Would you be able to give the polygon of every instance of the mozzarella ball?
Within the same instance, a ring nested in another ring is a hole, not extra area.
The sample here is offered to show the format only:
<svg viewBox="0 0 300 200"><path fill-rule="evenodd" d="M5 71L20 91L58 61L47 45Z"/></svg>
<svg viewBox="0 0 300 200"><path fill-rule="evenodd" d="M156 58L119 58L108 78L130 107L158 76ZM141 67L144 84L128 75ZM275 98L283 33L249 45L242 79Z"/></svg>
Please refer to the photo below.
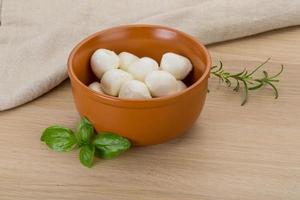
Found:
<svg viewBox="0 0 300 200"><path fill-rule="evenodd" d="M101 84L98 82L94 82L92 83L88 86L90 89L99 93L103 93L102 94L104 93L101 87Z"/></svg>
<svg viewBox="0 0 300 200"><path fill-rule="evenodd" d="M128 66L132 63L138 60L139 58L133 54L126 52L121 52L119 55L120 64L120 68L126 71L128 70Z"/></svg>
<svg viewBox="0 0 300 200"><path fill-rule="evenodd" d="M136 80L132 80L125 82L121 87L119 94L119 97L125 99L148 99L152 98L149 91L147 87L143 82Z"/></svg>
<svg viewBox="0 0 300 200"><path fill-rule="evenodd" d="M93 54L90 60L90 62L92 70L96 76L100 79L101 79L104 73L109 70L118 68L119 64L119 59L118 55L115 54L115 52L105 49L97 49Z"/></svg>
<svg viewBox="0 0 300 200"><path fill-rule="evenodd" d="M144 81L145 77L150 73L154 71L159 69L158 65L156 61L148 57L144 57L129 65L128 70L128 72L132 74L135 79L142 81Z"/></svg>
<svg viewBox="0 0 300 200"><path fill-rule="evenodd" d="M181 91L187 88L187 86L181 81L177 81L177 91Z"/></svg>
<svg viewBox="0 0 300 200"><path fill-rule="evenodd" d="M165 53L163 56L161 61L160 66L162 70L170 72L175 78L179 80L183 80L189 73L192 69L192 64L189 59L183 56L173 53Z"/></svg>
<svg viewBox="0 0 300 200"><path fill-rule="evenodd" d="M150 91L153 96L158 97L166 96L174 93L177 92L177 81L169 72L163 71L154 71L145 77L145 82Z"/></svg>
<svg viewBox="0 0 300 200"><path fill-rule="evenodd" d="M132 75L122 70L118 69L113 69L104 73L103 78L102 76L101 82L102 88L105 93L112 96L118 96L119 91L123 83L125 83L125 82L133 79Z"/></svg>

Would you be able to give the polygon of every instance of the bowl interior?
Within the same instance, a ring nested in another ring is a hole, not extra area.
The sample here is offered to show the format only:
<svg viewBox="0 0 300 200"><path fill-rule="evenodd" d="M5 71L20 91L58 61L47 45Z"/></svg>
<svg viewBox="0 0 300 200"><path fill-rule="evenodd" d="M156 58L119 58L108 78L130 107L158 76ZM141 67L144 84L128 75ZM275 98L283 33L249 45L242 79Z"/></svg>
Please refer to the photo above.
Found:
<svg viewBox="0 0 300 200"><path fill-rule="evenodd" d="M123 27L114 28L99 32L89 37L79 44L79 45L75 51L72 63L72 67L75 74L80 81L86 85L98 79L93 74L90 67L90 58L94 51L99 48L104 48L115 51L117 53L124 51L132 53L140 57L150 57L154 59L159 63L163 54L167 52L173 52L188 57L191 61L194 67L192 72L184 81L188 86L191 85L199 79L207 67L207 56L204 49L193 39L189 36L181 32L172 29L156 26L127 26Z"/></svg>

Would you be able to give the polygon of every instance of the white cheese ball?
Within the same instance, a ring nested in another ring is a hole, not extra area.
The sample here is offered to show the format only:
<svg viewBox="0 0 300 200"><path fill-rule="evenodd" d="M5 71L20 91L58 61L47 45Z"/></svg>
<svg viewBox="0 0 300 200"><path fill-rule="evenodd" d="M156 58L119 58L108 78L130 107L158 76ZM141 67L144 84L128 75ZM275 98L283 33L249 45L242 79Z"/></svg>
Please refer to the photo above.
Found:
<svg viewBox="0 0 300 200"><path fill-rule="evenodd" d="M118 68L119 66L119 57L115 52L105 49L97 49L93 54L90 60L90 62L92 70L96 76L97 77L100 79L101 79L104 73L109 70Z"/></svg>
<svg viewBox="0 0 300 200"><path fill-rule="evenodd" d="M121 52L119 55L120 64L120 68L126 71L128 70L128 66L132 63L138 60L139 58L133 54L132 54L128 52Z"/></svg>
<svg viewBox="0 0 300 200"><path fill-rule="evenodd" d="M158 63L154 60L152 58L146 57L144 57L129 65L128 70L128 72L132 74L135 79L142 81L144 81L145 77L150 73L159 69Z"/></svg>
<svg viewBox="0 0 300 200"><path fill-rule="evenodd" d="M184 82L178 80L177 83L177 91L181 91L187 88L187 87Z"/></svg>
<svg viewBox="0 0 300 200"><path fill-rule="evenodd" d="M179 81L177 81L177 90L178 92L186 89L188 87L183 83L185 82Z"/></svg>
<svg viewBox="0 0 300 200"><path fill-rule="evenodd" d="M113 96L118 96L119 92L120 89L123 83L125 83L125 82L133 79L132 75L127 72L124 71L119 69L112 69L106 72L105 72L101 80L102 90L107 94Z"/></svg>
<svg viewBox="0 0 300 200"><path fill-rule="evenodd" d="M176 79L181 80L182 80L189 74L192 69L192 64L189 59L183 56L173 53L165 53L162 58L161 61L160 66L162 70L170 72Z"/></svg>
<svg viewBox="0 0 300 200"><path fill-rule="evenodd" d="M143 82L136 80L132 80L125 82L122 86L119 93L119 97L125 99L150 99L152 98L149 91L147 87Z"/></svg>
<svg viewBox="0 0 300 200"><path fill-rule="evenodd" d="M88 86L90 89L99 93L103 93L102 94L104 93L101 87L101 84L98 82L94 82L92 83Z"/></svg>
<svg viewBox="0 0 300 200"><path fill-rule="evenodd" d="M177 92L177 80L169 72L163 71L154 71L145 77L145 82L151 93L154 97L160 97L169 95L174 93Z"/></svg>

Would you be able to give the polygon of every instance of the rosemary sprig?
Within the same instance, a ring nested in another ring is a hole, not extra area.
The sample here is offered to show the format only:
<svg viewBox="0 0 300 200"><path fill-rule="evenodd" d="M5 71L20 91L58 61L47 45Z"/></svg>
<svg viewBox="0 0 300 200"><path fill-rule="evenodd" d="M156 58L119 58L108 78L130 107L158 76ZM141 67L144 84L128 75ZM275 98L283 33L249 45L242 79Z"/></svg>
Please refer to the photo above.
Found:
<svg viewBox="0 0 300 200"><path fill-rule="evenodd" d="M267 63L271 58L268 58L268 59L259 65L253 70L249 72L246 68L242 71L234 74L226 71L223 68L223 63L220 61L219 67L218 65L213 66L211 69L211 74L219 78L221 81L226 83L227 87L231 87L233 81L237 82L236 83L235 88L234 86L233 91L238 92L242 84L244 88L244 96L241 104L242 106L247 102L249 90L256 90L262 87L262 86L269 85L274 91L274 95L276 100L277 99L279 95L276 87L273 83L279 82L279 79L275 79L283 72L284 67L285 66L281 65L281 70L276 74L272 76L269 75L267 71L262 71L263 76L259 78L254 77L255 73Z"/></svg>

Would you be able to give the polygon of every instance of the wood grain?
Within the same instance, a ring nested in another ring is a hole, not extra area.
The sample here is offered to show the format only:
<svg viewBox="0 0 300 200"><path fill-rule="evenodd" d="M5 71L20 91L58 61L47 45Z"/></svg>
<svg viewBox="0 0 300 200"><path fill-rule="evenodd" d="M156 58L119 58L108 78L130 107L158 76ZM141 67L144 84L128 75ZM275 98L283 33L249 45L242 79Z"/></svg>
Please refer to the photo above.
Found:
<svg viewBox="0 0 300 200"><path fill-rule="evenodd" d="M93 168L88 169L81 166L78 159L78 151L67 153L57 153L50 151L39 140L42 130L52 124L60 124L74 128L79 118L73 103L69 82L68 80L47 94L32 102L18 108L0 113L0 200L28 200L37 199L50 200L115 199L119 200L130 199L140 199L151 200L157 199L172 200L176 199L185 200L199 199L212 200L220 199L231 200L296 200L300 199L300 89L299 85L300 67L300 26L209 46L210 51L215 62L221 59L228 70L240 70L244 67L253 67L272 55L272 60L267 66L271 72L276 72L282 63L286 66L279 85L280 98L274 101L272 91L266 88L250 93L249 101L244 108L240 106L241 94L237 94L219 84L217 79L211 79L209 86L210 90L204 110L197 122L184 136L164 144L142 148L134 148L116 159L110 160L97 159Z"/></svg>

